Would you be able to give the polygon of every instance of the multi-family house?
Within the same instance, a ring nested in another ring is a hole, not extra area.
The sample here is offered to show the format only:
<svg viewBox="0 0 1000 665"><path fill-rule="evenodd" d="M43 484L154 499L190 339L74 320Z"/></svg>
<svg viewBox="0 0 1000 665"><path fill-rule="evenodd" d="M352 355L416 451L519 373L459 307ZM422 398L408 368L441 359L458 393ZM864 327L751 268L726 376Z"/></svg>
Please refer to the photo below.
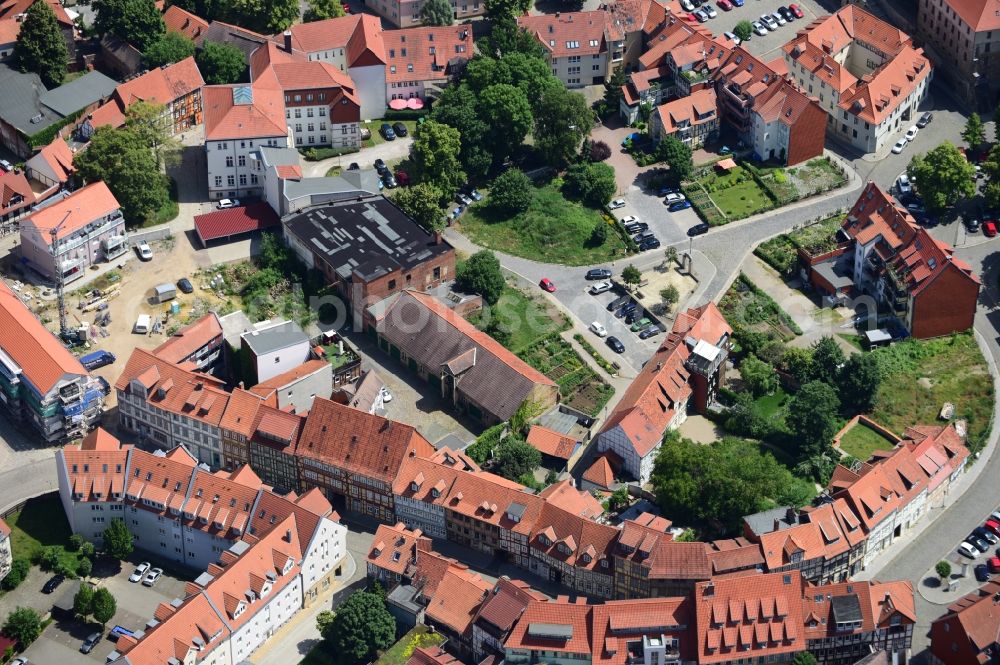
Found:
<svg viewBox="0 0 1000 665"><path fill-rule="evenodd" d="M554 602L535 601L528 604L516 625L504 643L504 661L513 665L527 665L539 662L592 664L596 660L594 650L595 645L590 638L593 608L583 599L578 602L570 602L563 596Z"/></svg>
<svg viewBox="0 0 1000 665"><path fill-rule="evenodd" d="M434 454L433 446L411 426L359 411L317 396L307 417L292 453L297 459L300 487L305 488L319 487L330 499L346 505L347 509L386 522L395 521L393 482L399 475L401 467L411 457L428 457Z"/></svg>
<svg viewBox="0 0 1000 665"><path fill-rule="evenodd" d="M36 196L24 172L19 169L17 169L0 174L0 226L6 234L15 230L15 222L29 212L30 208L36 201Z"/></svg>
<svg viewBox="0 0 1000 665"><path fill-rule="evenodd" d="M201 90L205 83L193 56L177 62L159 67L117 86L111 99L93 113L81 126L81 134L88 138L98 127L106 125L118 127L124 123L126 111L138 101L164 105L160 125L170 134L181 133L203 122Z"/></svg>
<svg viewBox="0 0 1000 665"><path fill-rule="evenodd" d="M421 25L422 21L421 11L425 0L373 0L365 6L372 10L396 28L404 28ZM485 14L485 2L481 0L451 0L453 17L456 22L465 22L464 20Z"/></svg>
<svg viewBox="0 0 1000 665"><path fill-rule="evenodd" d="M403 521L393 525L379 524L366 560L367 578L377 581L387 590L392 590L397 584L412 579L419 551L430 551L432 546L430 538L426 537L420 529L407 529Z"/></svg>
<svg viewBox="0 0 1000 665"><path fill-rule="evenodd" d="M361 147L360 118L361 107L355 84L348 75L329 62L308 59L305 54L294 50L291 45L291 35L286 33L284 46L269 42L257 49L251 57L250 65L251 77L256 87L266 86L280 90L284 96L286 123L291 130L294 146L299 149L326 145L338 148L357 148Z"/></svg>
<svg viewBox="0 0 1000 665"><path fill-rule="evenodd" d="M444 636L451 651L465 658L472 653L472 626L479 608L488 597L494 585L486 581L463 565L428 550L418 552L411 583L413 591L412 598L420 608L422 622ZM396 594L401 595L411 590L397 586Z"/></svg>
<svg viewBox="0 0 1000 665"><path fill-rule="evenodd" d="M976 108L982 103L993 99L1000 84L1000 59L994 57L1000 50L1000 16L991 2L980 0L921 0L918 4L917 32L928 54L934 59L939 71L949 80L966 102ZM993 39L993 33L997 33L997 39Z"/></svg>
<svg viewBox="0 0 1000 665"><path fill-rule="evenodd" d="M538 40L545 50L547 59L554 75L568 87L574 88L605 83L606 76L612 74L615 67L623 64L625 45L625 35L610 13L602 10L519 16L518 25Z"/></svg>
<svg viewBox="0 0 1000 665"><path fill-rule="evenodd" d="M887 310L916 338L936 337L968 329L973 323L981 283L968 264L956 257L952 247L933 238L924 228L917 225L910 214L874 183L869 183L847 215L841 228L841 237L848 239L835 250L815 256L803 255L802 260L811 283L824 294L834 297L845 295L870 297Z"/></svg>
<svg viewBox="0 0 1000 665"><path fill-rule="evenodd" d="M38 0L4 0L0 5L0 34L4 44L9 44L9 50L0 51L0 59L12 54L13 45L16 41L28 10ZM76 61L76 39L77 27L73 19L59 0L46 0L55 15L57 25L68 50L68 64Z"/></svg>
<svg viewBox="0 0 1000 665"><path fill-rule="evenodd" d="M848 553L851 547L833 517L831 505L825 504L822 513L810 513L811 521L800 521L792 509L774 509L778 511L784 510L791 514L789 519L775 518L773 526L762 533L755 533L749 526L755 520L767 519L767 513L744 517L744 530L749 538L759 543L768 572L782 572L790 570L798 570L806 580L821 583L846 579Z"/></svg>
<svg viewBox="0 0 1000 665"><path fill-rule="evenodd" d="M237 85L205 86L202 90L205 125L205 144L209 197L213 199L253 196L263 196L263 189L258 174L253 172L250 162L252 153L261 146L286 147L291 146L290 133L286 123L283 93L277 88L244 84Z"/></svg>
<svg viewBox="0 0 1000 665"><path fill-rule="evenodd" d="M374 326L381 349L409 364L452 407L487 425L508 420L526 400L544 409L558 403L558 387L553 381L511 353L432 295L407 288L379 307L378 318Z"/></svg>
<svg viewBox="0 0 1000 665"><path fill-rule="evenodd" d="M349 314L359 326L363 323L366 308L407 289L429 290L453 278L455 267L455 251L441 236L422 227L387 198L380 195L367 195L356 190L353 197L311 207L284 219L282 225L285 241L305 264L322 272L325 278L350 304ZM337 237L337 243L326 241L327 237Z"/></svg>
<svg viewBox="0 0 1000 665"><path fill-rule="evenodd" d="M383 32L383 41L386 52L386 105L397 99L418 99L425 102L428 93L439 93L474 54L473 31L468 23L451 26L417 27Z"/></svg>
<svg viewBox="0 0 1000 665"><path fill-rule="evenodd" d="M650 115L650 133L660 140L670 136L695 149L716 138L719 131L719 118L717 112L717 102L715 90L710 87L694 91L690 96L681 97L658 106Z"/></svg>
<svg viewBox="0 0 1000 665"><path fill-rule="evenodd" d="M331 363L322 359L311 359L291 369L252 386L249 391L271 402L279 409L291 411L295 413L305 413L310 409L315 396L330 398L333 392L334 376ZM360 361L356 364L360 368ZM343 381L349 380L341 377Z"/></svg>
<svg viewBox="0 0 1000 665"><path fill-rule="evenodd" d="M994 662L1000 650L1000 613L997 609L1000 604L1000 582L990 581L978 589L964 596L950 605L945 613L933 621L930 630L929 662L933 665L977 665Z"/></svg>
<svg viewBox="0 0 1000 665"><path fill-rule="evenodd" d="M309 337L298 324L292 321L265 321L253 325L251 329L241 335L241 352L245 358L245 366L240 371L255 384L270 380L298 367L312 358L312 345Z"/></svg>
<svg viewBox="0 0 1000 665"><path fill-rule="evenodd" d="M129 251L124 219L119 203L103 181L98 181L46 206L30 215L20 226L21 256L30 266L49 279L60 279L66 284L85 275L87 269L100 263L118 260Z"/></svg>
<svg viewBox="0 0 1000 665"><path fill-rule="evenodd" d="M614 567L610 551L619 532L616 528L569 512L546 501L543 505L533 525L529 538L530 561L528 568L531 572L589 597L611 599L614 594Z"/></svg>
<svg viewBox="0 0 1000 665"><path fill-rule="evenodd" d="M267 404L262 404L258 410L253 434L248 439L250 454L250 464L260 475L264 481L280 492L294 491L299 485L298 470L296 460L290 453L302 428L304 417L275 408Z"/></svg>
<svg viewBox="0 0 1000 665"><path fill-rule="evenodd" d="M673 95L673 74L667 66L660 66L654 68L630 73L627 80L626 84L622 86L622 94L619 109L619 113L623 120L630 125L638 121L640 117L640 106L647 105L650 109L658 107Z"/></svg>
<svg viewBox="0 0 1000 665"><path fill-rule="evenodd" d="M696 582L712 578L712 565L708 549L702 542L677 542L669 532L670 521L645 513L634 520L625 520L611 550L615 573L615 597L625 599L674 596L689 594Z"/></svg>
<svg viewBox="0 0 1000 665"><path fill-rule="evenodd" d="M209 22L186 10L177 5L171 5L164 10L163 19L167 32L178 33L193 41L199 48L205 39L209 28Z"/></svg>
<svg viewBox="0 0 1000 665"><path fill-rule="evenodd" d="M873 15L857 4L849 3L833 14L814 21L782 47L789 77L803 92L816 99L827 114L827 129L829 135L864 152L877 152L893 143L895 136L917 120L919 104L926 98L932 76L932 65L921 48L915 48L909 35Z"/></svg>
<svg viewBox="0 0 1000 665"><path fill-rule="evenodd" d="M135 349L115 385L119 415L119 425L124 431L133 433L162 447L171 448L182 445L199 461L215 468L222 466L222 453L220 421L227 407L229 396L222 381L209 375L192 371L166 361L146 350Z"/></svg>
<svg viewBox="0 0 1000 665"><path fill-rule="evenodd" d="M598 436L597 451L611 451L621 458L623 471L643 483L648 482L656 455L666 432L679 426L686 418L689 407L698 412L703 411L713 400L727 361L731 330L717 307L710 304L680 313L667 337L631 384L606 421Z"/></svg>
<svg viewBox="0 0 1000 665"><path fill-rule="evenodd" d="M210 312L193 323L179 329L160 345L153 349L152 353L161 359L174 364L193 363L193 369L198 372L214 374L222 370L225 365L224 343L222 325L216 312Z"/></svg>
<svg viewBox="0 0 1000 665"><path fill-rule="evenodd" d="M25 305L16 293L4 283L0 283L0 402L13 420L24 422L37 432L41 440L51 445L71 440L83 435L99 420L104 404L104 394L99 383Z"/></svg>
<svg viewBox="0 0 1000 665"><path fill-rule="evenodd" d="M480 606L472 625L472 654L475 662L480 662L489 655L501 659L505 653L504 644L524 611L532 601L544 601L547 597L535 591L526 583L520 580L512 580L505 576L498 579L486 600Z"/></svg>
<svg viewBox="0 0 1000 665"><path fill-rule="evenodd" d="M238 386L231 392L225 409L219 423L223 468L230 469L250 463L250 439L253 435L258 418L258 411L264 404L264 398Z"/></svg>
<svg viewBox="0 0 1000 665"><path fill-rule="evenodd" d="M945 499L952 485L964 470L969 454L954 426L920 425L907 428L899 445L908 449L917 463L928 476L926 505L927 509L942 507Z"/></svg>
<svg viewBox="0 0 1000 665"><path fill-rule="evenodd" d="M349 76L356 86L361 108L361 119L366 120L383 117L386 106L387 61L380 20L375 15L359 13L342 17L293 25L283 34L271 37L277 44L287 44L296 51L304 53L308 59L331 63Z"/></svg>

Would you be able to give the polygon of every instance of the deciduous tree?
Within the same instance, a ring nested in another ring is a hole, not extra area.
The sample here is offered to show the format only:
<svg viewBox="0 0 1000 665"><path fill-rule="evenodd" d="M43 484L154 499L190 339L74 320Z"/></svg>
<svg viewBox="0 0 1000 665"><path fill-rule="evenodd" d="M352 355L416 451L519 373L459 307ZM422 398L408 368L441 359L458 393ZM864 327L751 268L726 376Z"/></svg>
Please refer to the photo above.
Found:
<svg viewBox="0 0 1000 665"><path fill-rule="evenodd" d="M484 89L479 97L479 106L482 118L490 129L487 144L492 147L494 165L498 164L512 154L516 148L520 146L532 125L532 113L530 103L522 90L510 84L495 84Z"/></svg>
<svg viewBox="0 0 1000 665"><path fill-rule="evenodd" d="M166 146L177 143L172 137L168 112L164 105L154 102L138 101L131 105L126 112L125 127L133 133L141 144L150 148L154 154L158 167L161 161L163 151Z"/></svg>
<svg viewBox="0 0 1000 665"><path fill-rule="evenodd" d="M616 191L617 185L614 171L609 165L602 163L573 164L567 171L564 178L564 191L570 196L579 200L589 207L599 208L607 204Z"/></svg>
<svg viewBox="0 0 1000 665"><path fill-rule="evenodd" d="M100 587L94 593L91 606L91 611L95 620L105 626L114 616L117 610L117 604L115 598L106 587Z"/></svg>
<svg viewBox="0 0 1000 665"><path fill-rule="evenodd" d="M105 550L109 555L117 559L122 560L126 559L133 551L133 535L130 533L123 519L113 519L110 525L106 528L102 534Z"/></svg>
<svg viewBox="0 0 1000 665"><path fill-rule="evenodd" d="M526 211L530 205L534 187L530 179L520 169L510 168L495 179L490 187L488 203L491 208L504 215L514 215Z"/></svg>
<svg viewBox="0 0 1000 665"><path fill-rule="evenodd" d="M171 31L163 34L144 51L143 58L147 68L152 69L168 64L177 63L195 54L196 47L193 41L181 33Z"/></svg>
<svg viewBox="0 0 1000 665"><path fill-rule="evenodd" d="M502 476L511 480L516 480L525 474L531 474L541 463L541 453L535 448L522 439L512 435L502 441L496 448L494 452L494 462L497 473Z"/></svg>
<svg viewBox="0 0 1000 665"><path fill-rule="evenodd" d="M14 590L26 578L30 569L30 563L27 559L19 558L15 558L12 563L11 569L7 575L0 583L5 590Z"/></svg>
<svg viewBox="0 0 1000 665"><path fill-rule="evenodd" d="M986 159L982 164L982 169L986 179L986 183L983 189L983 194L987 204L991 208L1000 207L1000 145L994 145L991 149Z"/></svg>
<svg viewBox="0 0 1000 665"><path fill-rule="evenodd" d="M926 206L929 210L938 211L955 204L959 199L972 197L975 193L975 169L953 144L946 141L926 154L916 156L911 160L908 172L922 195Z"/></svg>
<svg viewBox="0 0 1000 665"><path fill-rule="evenodd" d="M454 128L459 132L461 145L458 159L470 177L479 178L487 174L492 162L492 153L483 146L484 138L490 130L478 114L476 95L468 85L462 84L446 87L431 112L430 119Z"/></svg>
<svg viewBox="0 0 1000 665"><path fill-rule="evenodd" d="M659 295L664 307L667 312L671 311L678 301L679 297L678 289L674 285L670 285L660 290Z"/></svg>
<svg viewBox="0 0 1000 665"><path fill-rule="evenodd" d="M454 18L453 10L449 0L424 0L421 10L421 20L424 25L433 26L449 26L453 24Z"/></svg>
<svg viewBox="0 0 1000 665"><path fill-rule="evenodd" d="M733 33L742 41L745 41L751 38L753 33L753 28L751 22L747 20L740 20L733 29Z"/></svg>
<svg viewBox="0 0 1000 665"><path fill-rule="evenodd" d="M847 360L840 374L840 380L838 386L840 400L846 416L851 416L870 411L873 407L882 379L882 375L877 356L869 354L852 354Z"/></svg>
<svg viewBox="0 0 1000 665"><path fill-rule="evenodd" d="M516 21L517 18L527 13L532 5L531 0L484 0L484 5L488 17L495 22L503 24L512 21Z"/></svg>
<svg viewBox="0 0 1000 665"><path fill-rule="evenodd" d="M978 112L974 112L969 115L961 135L963 139L971 149L975 150L982 144L985 139L985 133L983 124Z"/></svg>
<svg viewBox="0 0 1000 665"><path fill-rule="evenodd" d="M504 278L500 268L500 263L493 252L486 250L480 250L474 254L459 267L456 273L456 284L462 289L469 292L480 294L488 304L495 305L499 299L505 286Z"/></svg>
<svg viewBox="0 0 1000 665"><path fill-rule="evenodd" d="M809 651L803 651L795 654L792 659L791 665L817 665L817 660Z"/></svg>
<svg viewBox="0 0 1000 665"><path fill-rule="evenodd" d="M829 336L824 336L812 345L811 372L810 376L812 380L824 382L833 387L838 385L842 367L846 361L844 353L835 340Z"/></svg>
<svg viewBox="0 0 1000 665"><path fill-rule="evenodd" d="M344 17L346 13L340 0L309 0L308 7L303 15L303 21L307 23L333 18Z"/></svg>
<svg viewBox="0 0 1000 665"><path fill-rule="evenodd" d="M691 148L673 136L665 136L657 145L655 155L658 161L665 162L669 167L671 176L678 181L688 179L693 169L693 161Z"/></svg>
<svg viewBox="0 0 1000 665"><path fill-rule="evenodd" d="M611 155L611 149L605 141L593 141L589 147L589 159L593 162L600 162L609 159Z"/></svg>
<svg viewBox="0 0 1000 665"><path fill-rule="evenodd" d="M769 364L750 354L740 363L740 374L745 385L754 396L758 397L774 393L778 386L778 379L773 367Z"/></svg>
<svg viewBox="0 0 1000 665"><path fill-rule="evenodd" d="M568 90L563 86L551 86L545 90L535 110L533 138L534 144L548 164L560 168L571 162L578 152L583 139L588 136L594 124L594 115L582 94Z"/></svg>
<svg viewBox="0 0 1000 665"><path fill-rule="evenodd" d="M642 279L642 275L639 269L632 264L630 264L624 268L621 274L621 279L627 287L634 287L640 283Z"/></svg>
<svg viewBox="0 0 1000 665"><path fill-rule="evenodd" d="M437 230L443 226L443 213L440 203L442 196L442 192L430 183L419 183L411 186L399 188L392 197L393 202L422 226L429 230Z"/></svg>
<svg viewBox="0 0 1000 665"><path fill-rule="evenodd" d="M164 34L166 30L162 16L152 0L94 0L92 5L97 15L94 24L95 29L100 35L112 34L133 45L140 51L144 51Z"/></svg>
<svg viewBox="0 0 1000 665"><path fill-rule="evenodd" d="M935 566L935 570L938 576L941 580L945 580L949 578L951 574L952 570L951 565L948 561L943 560L938 562Z"/></svg>
<svg viewBox="0 0 1000 665"><path fill-rule="evenodd" d="M812 381L803 385L790 401L785 421L790 431L798 443L801 458L808 458L826 453L837 430L840 403L836 392L830 385L821 381Z"/></svg>
<svg viewBox="0 0 1000 665"><path fill-rule="evenodd" d="M206 83L210 85L228 84L243 82L247 67L242 52L237 48L229 44L205 41L196 56L196 62Z"/></svg>
<svg viewBox="0 0 1000 665"><path fill-rule="evenodd" d="M68 50L54 12L48 2L35 2L28 8L26 16L21 24L13 54L14 60L21 72L34 72L39 76L46 87L51 88L60 85L65 77L67 70Z"/></svg>
<svg viewBox="0 0 1000 665"><path fill-rule="evenodd" d="M3 634L16 640L22 650L26 648L36 640L41 633L41 618L38 612L31 608L19 606L9 614L3 626Z"/></svg>
<svg viewBox="0 0 1000 665"><path fill-rule="evenodd" d="M92 611L94 592L93 588L88 584L82 583L74 597L73 606L74 613L76 616L84 619L90 615Z"/></svg>
<svg viewBox="0 0 1000 665"><path fill-rule="evenodd" d="M396 623L386 606L384 598L380 594L364 591L356 591L342 604L337 608L333 619L322 633L323 638L329 642L339 662L345 665L372 661L380 650L388 648L395 640Z"/></svg>
<svg viewBox="0 0 1000 665"><path fill-rule="evenodd" d="M101 127L93 134L88 150L75 153L74 162L81 176L88 182L103 180L121 205L126 221L131 224L141 224L155 211L165 204L169 198L168 178L160 172L154 154L142 136L129 129L116 129L109 127Z"/></svg>
<svg viewBox="0 0 1000 665"><path fill-rule="evenodd" d="M410 159L420 180L434 185L447 195L454 193L467 178L458 158L461 146L461 137L457 129L429 119L417 128L410 152Z"/></svg>
<svg viewBox="0 0 1000 665"><path fill-rule="evenodd" d="M623 95L622 88L627 84L627 79L623 67L619 65L615 67L611 76L607 77L604 86L605 90L603 99L606 112L610 114L617 114L619 109Z"/></svg>

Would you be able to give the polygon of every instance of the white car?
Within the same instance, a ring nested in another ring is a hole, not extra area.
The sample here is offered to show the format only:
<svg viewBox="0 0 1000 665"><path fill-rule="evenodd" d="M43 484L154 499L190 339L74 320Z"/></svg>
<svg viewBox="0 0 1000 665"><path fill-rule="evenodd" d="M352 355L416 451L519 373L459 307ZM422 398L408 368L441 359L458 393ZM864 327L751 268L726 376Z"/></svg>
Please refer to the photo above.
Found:
<svg viewBox="0 0 1000 665"><path fill-rule="evenodd" d="M786 24L787 22L783 16L779 12L775 12L771 15L777 25L782 26Z"/></svg>
<svg viewBox="0 0 1000 665"><path fill-rule="evenodd" d="M217 205L217 209L225 209L237 207L240 205L240 201L235 199L221 199Z"/></svg>
<svg viewBox="0 0 1000 665"><path fill-rule="evenodd" d="M613 210L623 208L626 204L624 199L619 198L614 200L608 204L609 210Z"/></svg>
<svg viewBox="0 0 1000 665"><path fill-rule="evenodd" d="M6 160L0 159L0 167L4 170L9 172L9 171L13 170L13 166L10 162Z"/></svg>
<svg viewBox="0 0 1000 665"><path fill-rule="evenodd" d="M908 194L912 192L912 185L908 176L905 172L899 176L898 181L898 188L900 195L904 195Z"/></svg>
<svg viewBox="0 0 1000 665"><path fill-rule="evenodd" d="M611 290L612 286L611 281L603 281L590 287L589 292L593 295L597 295Z"/></svg>
<svg viewBox="0 0 1000 665"><path fill-rule="evenodd" d="M742 40L732 32L724 32L722 35L731 41L737 46L741 44Z"/></svg>
<svg viewBox="0 0 1000 665"><path fill-rule="evenodd" d="M906 130L905 137L908 141L913 141L920 129L915 125Z"/></svg>
<svg viewBox="0 0 1000 665"><path fill-rule="evenodd" d="M600 337L606 337L608 333L606 328L601 324L595 320L590 326L590 330Z"/></svg>
<svg viewBox="0 0 1000 665"><path fill-rule="evenodd" d="M141 260L146 261L150 261L153 257L153 253L149 245L145 241L141 241L136 247L137 252Z"/></svg>
<svg viewBox="0 0 1000 665"><path fill-rule="evenodd" d="M140 582L147 571L151 568L151 564L148 562L141 562L136 568L129 578L130 582L136 583Z"/></svg>
<svg viewBox="0 0 1000 665"><path fill-rule="evenodd" d="M761 23L765 25L769 30L773 31L778 28L778 24L774 18L774 17L768 14L763 14L760 18Z"/></svg>
<svg viewBox="0 0 1000 665"><path fill-rule="evenodd" d="M664 200L665 204L670 204L682 201L686 198L684 194L675 192L667 195Z"/></svg>
<svg viewBox="0 0 1000 665"><path fill-rule="evenodd" d="M904 138L900 138L894 145L891 151L895 154L900 154L904 149L908 141Z"/></svg>
<svg viewBox="0 0 1000 665"><path fill-rule="evenodd" d="M392 393L390 391L387 387L383 386L380 390L380 394L384 403L388 403L392 401L393 397Z"/></svg>
<svg viewBox="0 0 1000 665"><path fill-rule="evenodd" d="M766 26L762 23L758 21L754 21L751 25L752 25L754 32L759 36L763 36L767 35L769 31Z"/></svg>
<svg viewBox="0 0 1000 665"><path fill-rule="evenodd" d="M163 573L163 570L159 568L154 568L148 572L142 582L143 585L149 587L153 587Z"/></svg>
<svg viewBox="0 0 1000 665"><path fill-rule="evenodd" d="M709 18L716 18L718 15L716 10L710 4L706 4L702 6L702 10L707 14Z"/></svg>
<svg viewBox="0 0 1000 665"><path fill-rule="evenodd" d="M683 9L688 12L693 12L695 8L691 0L680 0Z"/></svg>
<svg viewBox="0 0 1000 665"><path fill-rule="evenodd" d="M633 215L629 215L622 218L620 221L623 227L631 223L634 223L639 221L637 217Z"/></svg>
<svg viewBox="0 0 1000 665"><path fill-rule="evenodd" d="M967 542L963 542L959 544L957 549L960 554L968 558L973 559L977 559L980 553L976 548Z"/></svg>

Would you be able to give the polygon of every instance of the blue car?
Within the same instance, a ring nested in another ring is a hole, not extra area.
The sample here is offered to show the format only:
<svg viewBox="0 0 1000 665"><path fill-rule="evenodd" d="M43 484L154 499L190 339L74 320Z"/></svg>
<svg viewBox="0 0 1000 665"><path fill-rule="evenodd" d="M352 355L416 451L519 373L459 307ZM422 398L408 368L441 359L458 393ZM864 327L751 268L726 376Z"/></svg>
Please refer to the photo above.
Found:
<svg viewBox="0 0 1000 665"><path fill-rule="evenodd" d="M744 0L730 0L734 6L740 7L744 6Z"/></svg>
<svg viewBox="0 0 1000 665"><path fill-rule="evenodd" d="M685 199L686 200L678 201L673 203L668 207L668 211L672 212L676 212L687 209L691 207L690 201Z"/></svg>

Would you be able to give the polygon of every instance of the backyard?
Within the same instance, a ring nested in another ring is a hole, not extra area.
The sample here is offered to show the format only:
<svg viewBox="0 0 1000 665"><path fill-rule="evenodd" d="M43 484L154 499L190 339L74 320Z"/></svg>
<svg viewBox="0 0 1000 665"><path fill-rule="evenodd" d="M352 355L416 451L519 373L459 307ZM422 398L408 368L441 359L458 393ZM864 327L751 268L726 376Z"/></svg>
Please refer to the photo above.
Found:
<svg viewBox="0 0 1000 665"><path fill-rule="evenodd" d="M441 645L445 640L444 636L439 633L432 633L424 624L418 624L388 649L375 661L375 665L405 665L412 655L415 648L420 647L426 648ZM307 655L299 665L327 665L337 661L327 642L321 640Z"/></svg>
<svg viewBox="0 0 1000 665"><path fill-rule="evenodd" d="M801 330L788 314L772 298L759 288L741 272L737 279L720 301L720 308L726 319L734 328L743 327L787 342L798 335L802 334Z"/></svg>
<svg viewBox="0 0 1000 665"><path fill-rule="evenodd" d="M541 298L529 295L512 286L506 286L497 304L488 309L475 312L468 317L469 322L496 337L507 348L516 354L535 343L539 339L553 333L557 333L570 328L570 323L564 314L556 306ZM501 331L497 333L497 325Z"/></svg>
<svg viewBox="0 0 1000 665"><path fill-rule="evenodd" d="M576 409L591 416L596 416L611 397L615 390L602 380L600 376L584 362L570 344L555 332L540 339L530 347L521 350L518 354L524 361L550 378L558 384L562 402L571 408Z"/></svg>
<svg viewBox="0 0 1000 665"><path fill-rule="evenodd" d="M543 262L567 265L590 265L627 256L627 247L621 238L609 224L606 240L597 246L591 240L595 227L604 219L601 212L565 198L560 189L561 180L555 179L533 189L533 196L528 210L509 218L495 214L485 203L473 204L458 222L461 229L474 243L498 251Z"/></svg>
<svg viewBox="0 0 1000 665"><path fill-rule="evenodd" d="M814 255L830 251L836 248L837 244L836 234L843 220L843 215L833 215L788 233L779 235L761 244L754 250L754 254L785 277L793 276L798 265L797 249L801 248Z"/></svg>
<svg viewBox="0 0 1000 665"><path fill-rule="evenodd" d="M57 496L51 495L29 500L21 511L12 514L6 520L11 530L11 545L13 557L37 562L46 548L51 547L56 548L61 566L66 570L76 571L81 556L80 552L66 549L71 532L61 503Z"/></svg>
<svg viewBox="0 0 1000 665"><path fill-rule="evenodd" d="M990 430L994 399L993 385L986 363L972 334L965 333L931 340L909 340L876 350L884 377L879 389L872 415L872 419L894 432L901 432L911 425L940 423L938 416L944 403L949 402L955 405L954 419L964 419L967 424L967 445L972 452L980 450L986 442Z"/></svg>
<svg viewBox="0 0 1000 665"><path fill-rule="evenodd" d="M850 428L843 436L840 441L840 447L844 452L861 461L867 461L875 451L892 449L895 444L877 431L859 422Z"/></svg>

